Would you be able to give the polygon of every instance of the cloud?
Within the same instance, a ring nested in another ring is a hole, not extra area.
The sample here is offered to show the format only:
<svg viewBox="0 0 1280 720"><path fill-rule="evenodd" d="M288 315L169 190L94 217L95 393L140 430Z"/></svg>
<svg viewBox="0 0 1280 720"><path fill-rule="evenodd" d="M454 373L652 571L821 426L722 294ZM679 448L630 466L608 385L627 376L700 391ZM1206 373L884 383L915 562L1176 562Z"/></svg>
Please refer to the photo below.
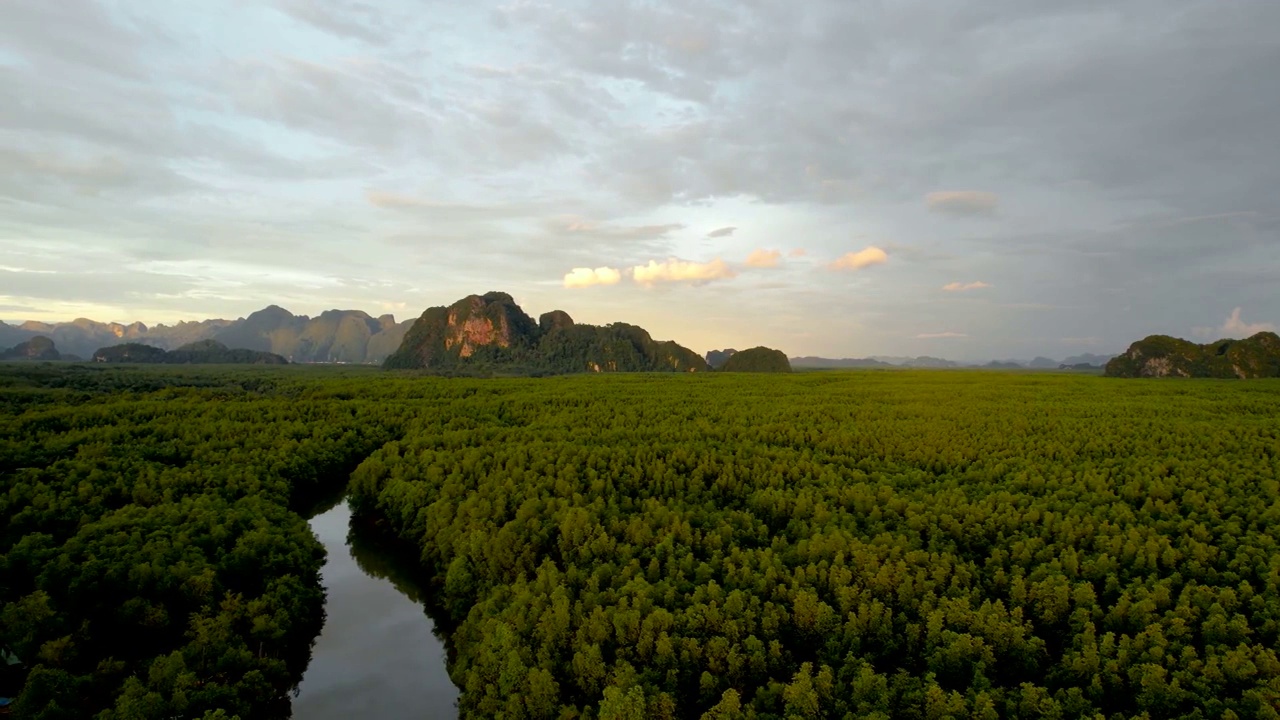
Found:
<svg viewBox="0 0 1280 720"><path fill-rule="evenodd" d="M968 334L946 331L948 332L930 333L923 333L916 335L916 339L935 339L958 338L967 338Z"/></svg>
<svg viewBox="0 0 1280 720"><path fill-rule="evenodd" d="M711 238L721 238L733 235L737 228L733 226L727 226L710 231L706 237Z"/></svg>
<svg viewBox="0 0 1280 720"><path fill-rule="evenodd" d="M933 211L955 215L966 216L993 215L997 209L998 201L998 196L993 193L978 191L941 191L929 193L925 198L927 206Z"/></svg>
<svg viewBox="0 0 1280 720"><path fill-rule="evenodd" d="M671 258L661 263L651 260L645 265L632 267L632 278L639 284L649 286L660 283L679 283L684 282L698 285L717 280L736 278L737 273L726 263L718 258L708 262L700 263Z"/></svg>
<svg viewBox="0 0 1280 720"><path fill-rule="evenodd" d="M601 285L613 285L620 282L622 275L621 271L606 266L592 269L583 267L573 269L564 276L563 283L565 288L582 288Z"/></svg>
<svg viewBox="0 0 1280 720"><path fill-rule="evenodd" d="M982 281L969 282L971 283L952 282L942 287L942 290L949 292L963 292L981 289L990 288L991 285Z"/></svg>
<svg viewBox="0 0 1280 720"><path fill-rule="evenodd" d="M110 306L122 320L243 314L273 302L299 312L400 300L420 309L478 291L500 289L551 304L566 268L631 267L670 257L708 259L707 242L735 261L767 242L790 258L785 242L804 242L814 267L874 241L891 257L892 282L861 290L841 283L796 283L762 297L762 283L712 283L699 313L677 313L681 293L589 293L599 318L632 317L660 336L696 342L785 344L802 318L847 301L860 308L794 349L811 353L906 352L920 342L905 327L926 316L931 329L971 328L970 303L936 303L937 279L982 280L1027 303L983 307L983 352L1004 358L1043 354L1062 337L1095 337L1115 349L1156 330L1225 322L1202 308L1250 307L1250 319L1280 323L1279 213L1280 145L1272 141L1280 97L1273 27L1280 25L1280 2L1236 2L1229 13L1204 0L964 0L867 5L846 0L812 0L801 5L697 0L610 3L526 1L453 5L345 0L146 4L85 0L0 0L0 97L21 98L0 110L0 185L0 256L7 265L81 272L131 267L142 259L189 261L231 256L265 273L208 280L192 268L188 290L157 284L154 297L132 297L116 283L27 274L16 305L66 309L57 299L80 297L80 307ZM264 272L281 268L367 281L309 291ZM777 240L706 239L726 219ZM501 52L457 55L456 48L500 48ZM887 245L880 237L914 237L909 246ZM132 288L150 287L154 280L136 271ZM709 317L741 316L742 328Z"/></svg>
<svg viewBox="0 0 1280 720"><path fill-rule="evenodd" d="M411 208L422 207L428 205L426 201L413 196L387 191L382 191L370 189L365 192L366 200L373 206L385 209Z"/></svg>
<svg viewBox="0 0 1280 720"><path fill-rule="evenodd" d="M788 257L795 258L799 258L803 257L807 255L807 250L804 248L794 248L788 252Z"/></svg>
<svg viewBox="0 0 1280 720"><path fill-rule="evenodd" d="M773 250L757 249L750 253L744 262L748 267L759 268L773 268L778 267L780 261L781 255L780 251Z"/></svg>
<svg viewBox="0 0 1280 720"><path fill-rule="evenodd" d="M1222 325L1217 327L1210 327L1198 326L1193 329L1193 333L1198 336L1215 338L1234 338L1238 339L1249 337L1260 332L1275 332L1277 328L1274 324L1265 322L1249 323L1242 319L1242 308L1236 307Z"/></svg>
<svg viewBox="0 0 1280 720"><path fill-rule="evenodd" d="M392 25L378 14L372 6L346 0L326 0L319 2L312 0L279 0L277 7L282 11L325 32L339 36L357 39L376 45L383 45L392 35Z"/></svg>
<svg viewBox="0 0 1280 720"><path fill-rule="evenodd" d="M885 263L888 259L887 253L879 247L870 246L860 251L848 253L828 264L829 268L835 270L858 270L871 266Z"/></svg>
<svg viewBox="0 0 1280 720"><path fill-rule="evenodd" d="M547 221L547 227L554 233L574 235L588 235L605 238L641 240L663 238L687 227L681 223L672 223L641 225L615 225L587 219L576 216L561 216Z"/></svg>

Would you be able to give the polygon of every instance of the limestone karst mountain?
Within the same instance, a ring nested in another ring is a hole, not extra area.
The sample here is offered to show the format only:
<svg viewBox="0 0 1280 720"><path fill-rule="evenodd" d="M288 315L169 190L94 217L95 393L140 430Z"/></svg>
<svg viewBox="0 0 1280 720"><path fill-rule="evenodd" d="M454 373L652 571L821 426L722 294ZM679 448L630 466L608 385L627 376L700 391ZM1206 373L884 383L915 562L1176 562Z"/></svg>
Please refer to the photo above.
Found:
<svg viewBox="0 0 1280 720"><path fill-rule="evenodd" d="M131 343L171 350L202 340L215 340L231 348L241 348L278 354L293 362L312 363L380 363L398 348L412 320L397 322L392 315L372 316L360 310L328 310L313 318L295 314L273 305L236 320L212 319L151 326L138 322L129 324L100 322L84 319L60 323L25 322L19 325L0 324L0 347L7 347L42 335L55 342L62 353L88 357L103 347Z"/></svg>
<svg viewBox="0 0 1280 720"><path fill-rule="evenodd" d="M709 369L703 357L673 342L656 341L642 328L618 322L603 326L576 324L565 311L545 312L536 323L504 292L491 292L484 295L470 295L449 306L428 308L412 325L398 350L389 357L384 366L390 369L423 369L435 371L491 371L517 373L571 373L575 372L702 371Z"/></svg>
<svg viewBox="0 0 1280 720"><path fill-rule="evenodd" d="M1126 352L1110 360L1105 366L1105 375L1112 377L1174 377L1250 379L1280 377L1280 336L1273 332L1260 332L1246 339L1238 340L1225 339L1202 345L1170 336L1154 335L1133 343Z"/></svg>

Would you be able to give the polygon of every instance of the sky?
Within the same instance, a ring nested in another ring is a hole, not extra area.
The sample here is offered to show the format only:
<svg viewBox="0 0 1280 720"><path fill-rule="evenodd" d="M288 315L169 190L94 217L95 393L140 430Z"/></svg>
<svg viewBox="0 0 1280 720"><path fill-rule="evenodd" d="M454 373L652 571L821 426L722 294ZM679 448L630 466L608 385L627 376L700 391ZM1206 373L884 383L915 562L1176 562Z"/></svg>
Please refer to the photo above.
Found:
<svg viewBox="0 0 1280 720"><path fill-rule="evenodd" d="M1273 329L1280 320L1280 3L1273 0L617 0L491 3L426 0L0 0L0 317L7 319L165 322L244 315L272 303L309 316L334 307L409 317L472 293L508 291L531 315L562 308L580 322L630 322L697 350L767 344L795 356L935 355L961 360L1116 352L1155 332L1206 340Z"/></svg>

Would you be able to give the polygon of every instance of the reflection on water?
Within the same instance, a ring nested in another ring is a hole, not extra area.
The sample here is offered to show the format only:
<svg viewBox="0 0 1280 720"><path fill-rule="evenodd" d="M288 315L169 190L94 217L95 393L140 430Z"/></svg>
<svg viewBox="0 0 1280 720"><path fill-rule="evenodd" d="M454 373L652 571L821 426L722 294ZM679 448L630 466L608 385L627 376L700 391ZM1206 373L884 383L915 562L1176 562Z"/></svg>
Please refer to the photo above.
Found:
<svg viewBox="0 0 1280 720"><path fill-rule="evenodd" d="M447 675L445 645L434 633L432 620L425 614L423 591L393 558L350 529L351 512L346 502L339 502L309 522L329 554L321 575L327 592L325 624L293 703L294 717L303 720L349 719L355 717L384 718L456 718L457 690Z"/></svg>

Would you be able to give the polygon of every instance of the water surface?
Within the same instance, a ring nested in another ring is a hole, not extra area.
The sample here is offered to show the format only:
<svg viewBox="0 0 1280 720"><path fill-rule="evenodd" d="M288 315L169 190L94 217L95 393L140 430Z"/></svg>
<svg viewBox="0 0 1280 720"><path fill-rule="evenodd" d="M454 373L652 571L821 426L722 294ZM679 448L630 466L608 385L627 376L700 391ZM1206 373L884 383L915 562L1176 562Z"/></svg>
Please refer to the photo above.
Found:
<svg viewBox="0 0 1280 720"><path fill-rule="evenodd" d="M334 507L312 518L309 523L329 554L321 576L327 592L325 624L293 703L293 715L300 720L348 720L353 717L446 719L457 717L455 702L459 693L446 674L446 649L425 612L422 592L404 572L398 572L393 558L349 532L351 512L344 499Z"/></svg>

